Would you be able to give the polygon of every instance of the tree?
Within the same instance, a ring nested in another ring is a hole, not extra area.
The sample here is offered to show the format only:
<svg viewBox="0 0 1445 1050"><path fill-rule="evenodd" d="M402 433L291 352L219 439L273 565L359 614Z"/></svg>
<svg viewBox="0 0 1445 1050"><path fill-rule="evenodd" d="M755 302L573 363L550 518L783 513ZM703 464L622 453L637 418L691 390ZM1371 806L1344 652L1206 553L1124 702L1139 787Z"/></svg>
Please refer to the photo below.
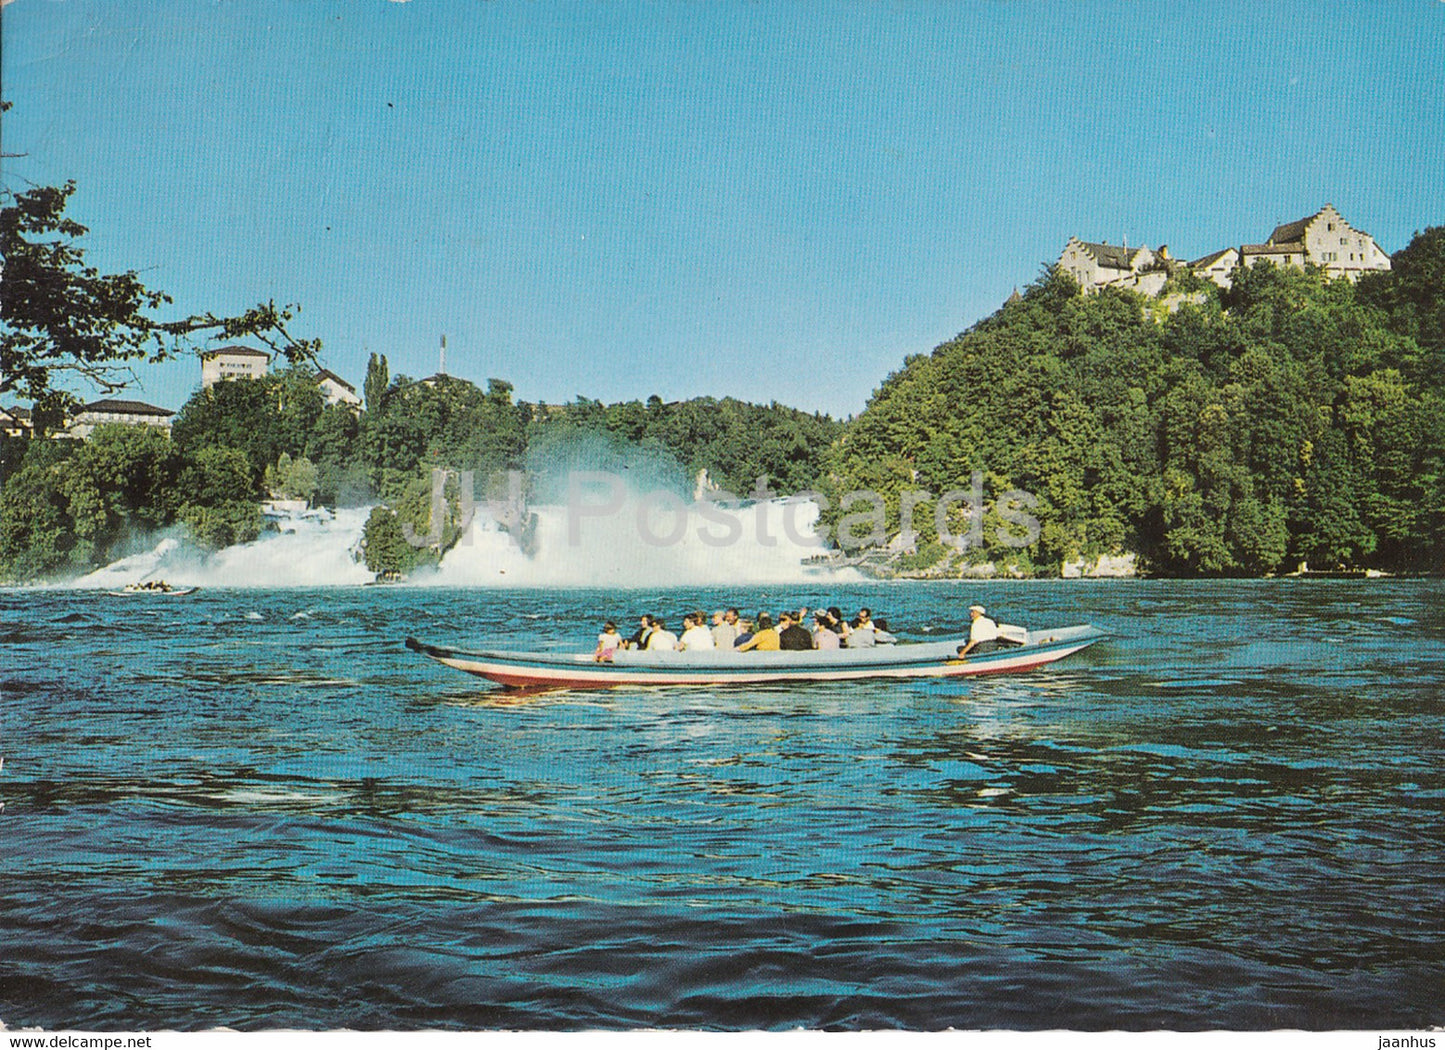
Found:
<svg viewBox="0 0 1445 1050"><path fill-rule="evenodd" d="M306 442L305 456L317 466L317 501L328 505L362 503L368 499L370 487L360 453L360 419L348 405L336 404L324 408Z"/></svg>
<svg viewBox="0 0 1445 1050"><path fill-rule="evenodd" d="M74 524L68 513L68 501L60 485L65 462L73 453L72 442L30 442L22 467L8 480L0 499L0 581L25 582L47 576L65 566L75 545Z"/></svg>
<svg viewBox="0 0 1445 1050"><path fill-rule="evenodd" d="M180 517L190 528L192 535L201 545L215 549L257 538L261 528L261 517L256 500L257 492L251 466L245 453L233 448L212 446L200 449L181 473L181 490L186 494L187 502L180 510Z"/></svg>
<svg viewBox="0 0 1445 1050"><path fill-rule="evenodd" d="M1435 226L1415 234L1408 246L1393 255L1391 271L1367 274L1360 281L1361 296L1385 308L1390 313L1392 329L1415 339L1419 346L1435 352L1437 363L1440 355L1445 355L1445 226Z"/></svg>
<svg viewBox="0 0 1445 1050"><path fill-rule="evenodd" d="M206 312L163 321L156 313L173 302L170 295L145 287L134 270L108 275L87 264L80 242L89 230L64 212L77 187L72 180L63 186L40 186L18 193L0 192L0 256L5 261L0 276L0 395L13 394L32 401L37 422L49 428L59 424L66 412L81 401L70 388L76 381L112 395L134 381L133 363L166 361L195 348L196 340L210 337L258 339L291 362L314 360L320 341L295 339L286 328L297 308L265 303L230 318Z"/></svg>
<svg viewBox="0 0 1445 1050"><path fill-rule="evenodd" d="M256 479L284 453L296 457L303 456L324 412L324 398L306 369L294 368L255 379L221 382L197 392L182 408L173 425L173 435L180 448L193 454L206 447L219 446L245 451Z"/></svg>
<svg viewBox="0 0 1445 1050"><path fill-rule="evenodd" d="M179 447L192 458L207 448L224 448L245 453L254 479L259 481L268 465L275 462L281 453L288 450L279 439L279 410L274 377L268 376L258 379L220 382L198 392L182 407L173 424L172 435Z"/></svg>
<svg viewBox="0 0 1445 1050"><path fill-rule="evenodd" d="M276 399L277 429L276 439L281 449L295 457L303 454L325 408L325 399L310 368L290 367L266 379L273 379Z"/></svg>
<svg viewBox="0 0 1445 1050"><path fill-rule="evenodd" d="M275 465L266 467L264 485L275 498L305 500L309 502L318 488L317 470L313 463L304 456L293 459L288 453L282 452Z"/></svg>
<svg viewBox="0 0 1445 1050"><path fill-rule="evenodd" d="M408 542L403 527L403 522L395 512L383 505L373 508L364 527L361 544L367 569L378 574L402 574L410 572L419 565L436 562L437 552L423 550Z"/></svg>
<svg viewBox="0 0 1445 1050"><path fill-rule="evenodd" d="M169 438L158 427L114 425L98 427L87 441L31 441L23 465L0 495L0 577L23 581L69 571L84 571L109 561L132 535L145 533L171 523L181 461Z"/></svg>
<svg viewBox="0 0 1445 1050"><path fill-rule="evenodd" d="M377 415L383 410L385 397L389 384L389 371L386 356L372 353L369 360L363 388L366 412Z"/></svg>

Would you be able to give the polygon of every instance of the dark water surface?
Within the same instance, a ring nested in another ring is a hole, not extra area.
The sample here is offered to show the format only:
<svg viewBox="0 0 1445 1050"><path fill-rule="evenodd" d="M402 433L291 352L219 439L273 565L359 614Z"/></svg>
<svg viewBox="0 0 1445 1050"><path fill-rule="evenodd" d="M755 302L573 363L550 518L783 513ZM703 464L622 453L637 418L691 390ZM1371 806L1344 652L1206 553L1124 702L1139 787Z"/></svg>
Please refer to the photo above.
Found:
<svg viewBox="0 0 1445 1050"><path fill-rule="evenodd" d="M1445 1022L1445 585L1421 581L1071 582L753 590L725 597L748 608L819 600L872 606L905 631L963 621L962 607L979 596L1006 620L1040 627L1092 621L1118 637L1047 671L964 682L576 693L517 699L402 649L405 634L448 644L589 648L600 618L721 605L719 592L491 592L397 588L202 592L188 599L114 599L66 591L0 591L0 1022L85 1029L574 1028L1415 1028Z"/></svg>

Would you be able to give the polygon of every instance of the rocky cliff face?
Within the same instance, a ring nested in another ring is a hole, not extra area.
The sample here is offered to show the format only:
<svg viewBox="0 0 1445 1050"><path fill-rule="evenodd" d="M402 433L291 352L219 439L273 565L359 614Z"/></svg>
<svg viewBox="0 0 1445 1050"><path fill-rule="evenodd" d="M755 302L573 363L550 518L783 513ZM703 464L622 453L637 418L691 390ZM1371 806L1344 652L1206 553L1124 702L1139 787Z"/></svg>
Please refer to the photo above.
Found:
<svg viewBox="0 0 1445 1050"><path fill-rule="evenodd" d="M1137 555L1131 552L1113 555L1104 555L1090 561L1082 559L1063 563L1061 573L1062 578L1125 578L1139 576Z"/></svg>
<svg viewBox="0 0 1445 1050"><path fill-rule="evenodd" d="M890 548L874 548L848 557L837 552L814 560L816 564L832 567L851 567L870 577L878 579L956 579L1035 578L1046 574L1030 564L1018 562L972 561L966 552L947 547L934 559L922 558L915 552ZM1132 578L1140 575L1137 555L1132 551L1064 562L1058 575L1066 579Z"/></svg>

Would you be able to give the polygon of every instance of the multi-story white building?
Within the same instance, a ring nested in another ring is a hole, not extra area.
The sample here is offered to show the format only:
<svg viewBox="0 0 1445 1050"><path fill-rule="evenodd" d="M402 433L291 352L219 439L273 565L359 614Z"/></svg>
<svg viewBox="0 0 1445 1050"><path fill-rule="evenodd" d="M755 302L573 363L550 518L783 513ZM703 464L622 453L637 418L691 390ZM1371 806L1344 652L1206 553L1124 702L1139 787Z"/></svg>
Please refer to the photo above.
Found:
<svg viewBox="0 0 1445 1050"><path fill-rule="evenodd" d="M342 404L359 408L363 400L357 393L354 387L329 370L321 369L316 377L316 381L327 405Z"/></svg>
<svg viewBox="0 0 1445 1050"><path fill-rule="evenodd" d="M1353 281L1366 271L1391 270L1391 260L1368 233L1352 228L1331 204L1327 203L1320 211L1303 219L1276 227L1263 245L1243 245L1240 250L1244 265L1253 266L1262 261L1270 261L1277 265L1296 266L1310 264L1320 267L1332 276L1343 276Z"/></svg>
<svg viewBox="0 0 1445 1050"><path fill-rule="evenodd" d="M1083 292L1090 293L1106 286L1138 287L1142 274L1155 271L1158 260L1156 254L1144 245L1133 248L1105 243L1083 242L1071 236L1059 260L1058 267L1075 279ZM1158 283L1161 287L1166 275L1161 271Z"/></svg>
<svg viewBox="0 0 1445 1050"><path fill-rule="evenodd" d="M72 419L67 428L66 435L77 438L88 438L96 427L110 423L118 423L130 425L146 425L159 427L168 435L171 429L171 418L175 413L146 403L130 400L106 399L88 404Z"/></svg>
<svg viewBox="0 0 1445 1050"><path fill-rule="evenodd" d="M254 379L266 376L271 357L262 351L240 346L232 346L206 352L201 355L202 381L203 389L208 389L219 381L233 379Z"/></svg>

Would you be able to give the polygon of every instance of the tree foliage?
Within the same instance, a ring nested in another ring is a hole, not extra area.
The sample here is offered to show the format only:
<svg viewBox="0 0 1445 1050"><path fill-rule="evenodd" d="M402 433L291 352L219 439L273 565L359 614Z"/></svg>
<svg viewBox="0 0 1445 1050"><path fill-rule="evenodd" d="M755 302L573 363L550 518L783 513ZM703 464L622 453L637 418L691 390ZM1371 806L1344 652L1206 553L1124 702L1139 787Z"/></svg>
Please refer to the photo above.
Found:
<svg viewBox="0 0 1445 1050"><path fill-rule="evenodd" d="M63 186L41 186L0 196L0 256L5 261L0 274L0 393L32 401L38 423L53 428L79 400L75 390L88 387L107 394L119 391L133 381L132 363L165 361L193 349L200 338L257 338L292 363L312 360L320 343L292 337L287 327L297 308L266 302L232 317L206 312L166 320L158 313L173 302L168 294L147 288L133 270L108 275L88 264L81 242L88 228L64 213L77 185L69 181Z"/></svg>
<svg viewBox="0 0 1445 1050"><path fill-rule="evenodd" d="M1113 289L1085 297L1065 275L1048 272L1021 298L929 354L911 358L885 381L834 449L838 491L869 486L886 496L894 529L901 491L912 487L939 494L982 470L992 495L1016 487L1037 497L1038 540L1021 550L986 535L970 556L1054 569L1067 560L1132 549L1156 572L1189 575L1259 574L1292 568L1301 560L1317 567L1438 568L1445 548L1441 462L1445 455L1445 374L1436 333L1445 282L1445 238L1439 228L1426 231L1396 256L1396 268L1353 285L1313 270L1261 266L1237 272L1229 292L1207 289L1160 311L1158 302ZM932 524L923 516L920 543L932 542Z"/></svg>
<svg viewBox="0 0 1445 1050"><path fill-rule="evenodd" d="M670 479L689 494L703 471L711 484L743 498L754 492L759 478L766 478L770 490L786 495L819 488L825 481L829 448L843 429L836 420L773 403L766 405L706 397L666 404L658 398L607 405L580 396L568 404L537 410L528 428L527 443L534 469L541 471L574 465L611 469L632 469L639 450L652 461L652 477Z"/></svg>
<svg viewBox="0 0 1445 1050"><path fill-rule="evenodd" d="M284 454L293 458L305 456L309 442L317 431L325 409L323 397L308 369L297 367L251 380L219 382L194 394L177 415L171 432L181 449L196 453L206 447L224 447L244 451L256 481Z"/></svg>

